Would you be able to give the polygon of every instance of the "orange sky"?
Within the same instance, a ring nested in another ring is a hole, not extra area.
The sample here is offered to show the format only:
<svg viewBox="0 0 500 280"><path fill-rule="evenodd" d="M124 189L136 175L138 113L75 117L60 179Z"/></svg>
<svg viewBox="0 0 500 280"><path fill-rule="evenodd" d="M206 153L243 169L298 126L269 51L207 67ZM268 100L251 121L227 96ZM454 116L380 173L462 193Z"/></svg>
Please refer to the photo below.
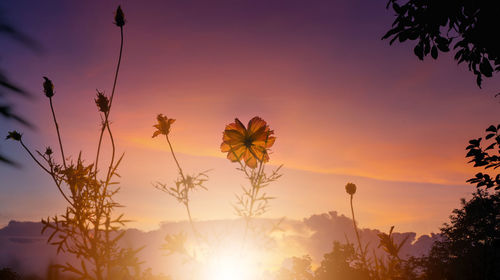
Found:
<svg viewBox="0 0 500 280"><path fill-rule="evenodd" d="M223 128L237 117L245 123L255 115L265 118L277 136L270 165L284 164L283 177L268 190L276 198L267 217L300 218L333 210L348 214L348 198L343 188L346 182L358 183L356 202L361 227L389 228L392 224L401 231L435 232L459 203L474 188L464 182L476 172L466 164L464 149L469 139L481 136L484 129L498 120L497 103L491 93L499 84L497 80L486 81L483 91L476 88L473 76L446 55L437 61L420 62L414 57L409 45L390 46L379 39L391 24L391 15L383 6L366 1L322 1L306 6L298 0L285 5L243 2L233 5L225 0L212 5L156 1L143 5L133 1L121 1L126 17L124 58L111 119L119 150L126 154L122 167L122 189L119 198L128 217L136 221L130 226L148 229L156 227L160 221L186 219L183 209L173 200L151 187L154 181L173 182L177 173L164 141L151 138L156 114L161 113L176 119L171 137L184 169L193 172L210 169L209 191L196 193L193 198L193 216L199 220L234 217L230 205L244 180L219 150ZM55 104L68 152L94 155L99 119L93 100L96 87L109 93L120 34L108 19L116 2L60 3L45 5L21 1L5 8L14 22L38 40L46 50L38 56L12 43L6 47L13 55L2 57L10 75L38 97L31 100L15 100L19 110L37 125L37 130L23 129L26 142L39 149L56 143L46 101L41 95L42 75L48 75L56 86ZM36 220L62 211L64 205L54 186L13 143L6 143L1 149L24 165L22 170L1 166L0 225L11 219ZM1 120L0 129L5 132L20 126Z"/></svg>

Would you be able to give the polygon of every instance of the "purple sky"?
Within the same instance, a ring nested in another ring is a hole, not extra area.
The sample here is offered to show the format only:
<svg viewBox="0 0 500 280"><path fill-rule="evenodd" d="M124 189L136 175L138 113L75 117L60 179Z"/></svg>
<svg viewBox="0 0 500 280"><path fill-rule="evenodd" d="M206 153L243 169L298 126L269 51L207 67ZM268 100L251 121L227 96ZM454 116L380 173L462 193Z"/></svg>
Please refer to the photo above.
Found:
<svg viewBox="0 0 500 280"><path fill-rule="evenodd" d="M464 158L467 140L482 136L485 128L498 122L498 100L493 97L500 85L499 79L487 79L482 90L476 88L474 76L463 65L457 66L450 55L421 62L413 54L411 43L390 45L380 39L389 28L394 16L385 9L385 1L114 1L21 1L2 2L1 10L11 23L38 41L45 48L41 55L2 37L1 67L18 83L35 95L33 99L12 99L18 111L38 127L31 131L15 123L0 119L0 131L23 130L26 143L39 150L49 145L56 147L56 140L46 101L41 92L42 76L51 77L56 87L55 104L67 149L74 157L81 150L93 156L97 139L99 119L93 100L96 88L110 93L120 34L112 22L114 9L121 3L126 16L124 57L112 118L119 150L126 153L122 168L122 190L119 197L127 215L136 221L132 226L151 229L163 220L184 220L183 209L173 200L161 194L150 185L157 180L172 182L176 172L165 142L151 138L156 114L161 113L177 120L172 129L172 140L181 161L192 172L211 169L209 191L193 196L193 215L198 220L233 217L230 204L243 179L219 150L222 129L236 117L245 122L257 115L265 119L278 136L270 164L284 164L283 177L269 189L277 198L267 216L299 218L332 210L349 214L348 198L342 187L349 181L358 184L357 204L360 226L409 230L424 233L436 231L463 197L474 190L464 182L475 173ZM11 220L35 220L64 211L64 205L54 186L14 142L1 143L2 151L23 165L22 170L0 165L0 226Z"/></svg>

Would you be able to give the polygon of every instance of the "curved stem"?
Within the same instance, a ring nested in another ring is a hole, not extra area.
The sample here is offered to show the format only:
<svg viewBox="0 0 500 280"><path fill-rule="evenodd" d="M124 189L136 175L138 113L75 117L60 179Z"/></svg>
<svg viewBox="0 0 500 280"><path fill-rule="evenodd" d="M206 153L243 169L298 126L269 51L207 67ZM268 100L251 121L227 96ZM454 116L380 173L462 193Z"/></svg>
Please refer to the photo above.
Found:
<svg viewBox="0 0 500 280"><path fill-rule="evenodd" d="M106 178L106 186L108 185L110 180L112 176L113 164L114 166L115 152L116 150L113 136L108 122L107 128L110 138L110 140L112 148L112 152L111 159Z"/></svg>
<svg viewBox="0 0 500 280"><path fill-rule="evenodd" d="M120 26L120 32L121 38L119 56L117 65L115 73L114 79L111 96L110 99L108 111L104 114L104 119L103 126L100 133L97 151L95 163L95 173L97 174L98 163L100 152L103 136L104 132L107 126L109 130L109 116L114 96L118 77L120 67L121 63L123 48L124 37L123 32L123 28L124 27ZM113 147L113 156L114 154L114 143L112 142L112 143ZM111 134L110 133L111 141L112 141L113 141ZM111 164L112 166L112 161Z"/></svg>
<svg viewBox="0 0 500 280"><path fill-rule="evenodd" d="M183 180L184 183L185 181L185 177L181 167L176 157L172 146L170 141L167 134L166 136L165 134L167 142L169 146L171 153L176 164L179 170L179 172Z"/></svg>
<svg viewBox="0 0 500 280"><path fill-rule="evenodd" d="M188 203L184 203L184 204L186 208L189 220L192 230L196 237L198 241L198 239L201 235L198 231L194 225L194 222L193 222L190 210L189 205Z"/></svg>
<svg viewBox="0 0 500 280"><path fill-rule="evenodd" d="M44 166L39 162L29 149L23 142L21 139L20 142L22 146L28 153L35 162L46 172L52 177L58 189L62 195L65 200L72 206L73 206L73 204L68 198L62 190L60 186L60 183L58 183L53 171L50 171Z"/></svg>
<svg viewBox="0 0 500 280"><path fill-rule="evenodd" d="M51 110L57 133L59 145L61 153L63 165L65 169L67 168L66 165L64 152L62 143L61 136L58 124L56 118L55 112L53 106L52 97L50 97L49 100Z"/></svg>
<svg viewBox="0 0 500 280"><path fill-rule="evenodd" d="M353 196L351 193L350 198L350 202L352 217L353 222L353 226L355 230L356 237L358 242L358 245L362 260L363 264L364 265L366 266L365 254L364 254L360 239L358 231L354 214L353 205Z"/></svg>

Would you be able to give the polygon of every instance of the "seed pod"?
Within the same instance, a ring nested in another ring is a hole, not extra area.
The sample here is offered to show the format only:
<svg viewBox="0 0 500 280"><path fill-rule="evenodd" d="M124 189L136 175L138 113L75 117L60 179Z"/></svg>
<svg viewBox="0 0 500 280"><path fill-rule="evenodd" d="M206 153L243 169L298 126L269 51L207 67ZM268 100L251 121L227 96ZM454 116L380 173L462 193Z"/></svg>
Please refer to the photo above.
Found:
<svg viewBox="0 0 500 280"><path fill-rule="evenodd" d="M118 7L115 14L115 24L120 27L124 26L125 23L124 14L121 8L121 6L118 6Z"/></svg>
<svg viewBox="0 0 500 280"><path fill-rule="evenodd" d="M356 192L356 185L353 183L347 183L345 187L346 191L349 195L354 195Z"/></svg>
<svg viewBox="0 0 500 280"><path fill-rule="evenodd" d="M44 76L43 78L45 79L44 83L43 84L44 92L47 97L50 98L53 96L54 96L54 86L51 80Z"/></svg>
<svg viewBox="0 0 500 280"><path fill-rule="evenodd" d="M109 99L101 92L97 91L97 97L98 98L94 99L99 111L105 113L107 113L109 110Z"/></svg>

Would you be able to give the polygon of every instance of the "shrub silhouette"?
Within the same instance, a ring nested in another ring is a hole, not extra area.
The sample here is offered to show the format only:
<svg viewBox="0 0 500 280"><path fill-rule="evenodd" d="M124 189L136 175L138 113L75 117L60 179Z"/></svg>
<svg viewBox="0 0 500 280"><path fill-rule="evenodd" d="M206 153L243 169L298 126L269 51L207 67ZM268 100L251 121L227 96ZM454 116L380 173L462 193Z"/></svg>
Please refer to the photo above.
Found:
<svg viewBox="0 0 500 280"><path fill-rule="evenodd" d="M9 268L3 268L1 269L0 270L0 279L5 280L17 280L21 279L19 275L11 269Z"/></svg>
<svg viewBox="0 0 500 280"><path fill-rule="evenodd" d="M422 259L422 267L425 273L425 279L500 279L500 234L500 221L499 217L500 209L500 196L498 194L489 194L483 190L477 190L469 201L462 199L462 208L454 210L450 218L450 224L445 224L441 230L442 240L436 242L433 246L429 255Z"/></svg>
<svg viewBox="0 0 500 280"><path fill-rule="evenodd" d="M335 241L331 252L325 254L320 266L313 271L311 268L311 259L308 255L301 258L294 257L291 270L284 268L280 270L276 278L278 280L300 280L304 279L323 280L331 279L382 280L420 279L422 266L419 266L422 260L413 258L403 259L398 255L401 248L407 240L408 236L398 244L393 239L392 234L394 227L391 227L389 234L383 233L378 234L379 240L378 247L382 248L386 255L377 255L373 249L373 254L369 258L368 249L368 244L363 245L361 236L359 235L357 226L354 215L353 199L358 187L352 183L348 183L345 187L346 192L350 197L350 201L353 225L357 241L357 246L347 240L345 244Z"/></svg>
<svg viewBox="0 0 500 280"><path fill-rule="evenodd" d="M111 110L122 57L123 43L123 27L126 21L120 5L115 12L115 25L120 28L120 50L111 95L108 97L98 90L95 101L102 120L95 161L87 164L82 158L81 151L76 159L72 160L65 155L60 126L57 121L53 101L56 91L53 83L49 78L44 77L43 88L44 94L48 98L52 117L57 133L60 156L60 162L56 161L54 151L49 147L43 152L36 151L36 155L23 143L22 134L15 131L9 132L7 139L18 141L32 159L50 176L62 196L68 205L64 214L42 219L43 227L42 233L46 231L51 232L47 242L56 246L58 253L65 252L73 255L79 260L79 264L70 263L54 265L53 267L76 274L81 279L139 279L147 276L141 273L138 259L136 255L139 250L128 248L121 248L118 243L125 233L121 227L127 222L122 215L115 216L116 208L122 206L113 198L119 190L115 177L119 176L117 170L123 157L116 158L116 149L109 119ZM111 157L109 163L102 176L98 167L102 147L102 143L105 133L109 136L111 147Z"/></svg>

